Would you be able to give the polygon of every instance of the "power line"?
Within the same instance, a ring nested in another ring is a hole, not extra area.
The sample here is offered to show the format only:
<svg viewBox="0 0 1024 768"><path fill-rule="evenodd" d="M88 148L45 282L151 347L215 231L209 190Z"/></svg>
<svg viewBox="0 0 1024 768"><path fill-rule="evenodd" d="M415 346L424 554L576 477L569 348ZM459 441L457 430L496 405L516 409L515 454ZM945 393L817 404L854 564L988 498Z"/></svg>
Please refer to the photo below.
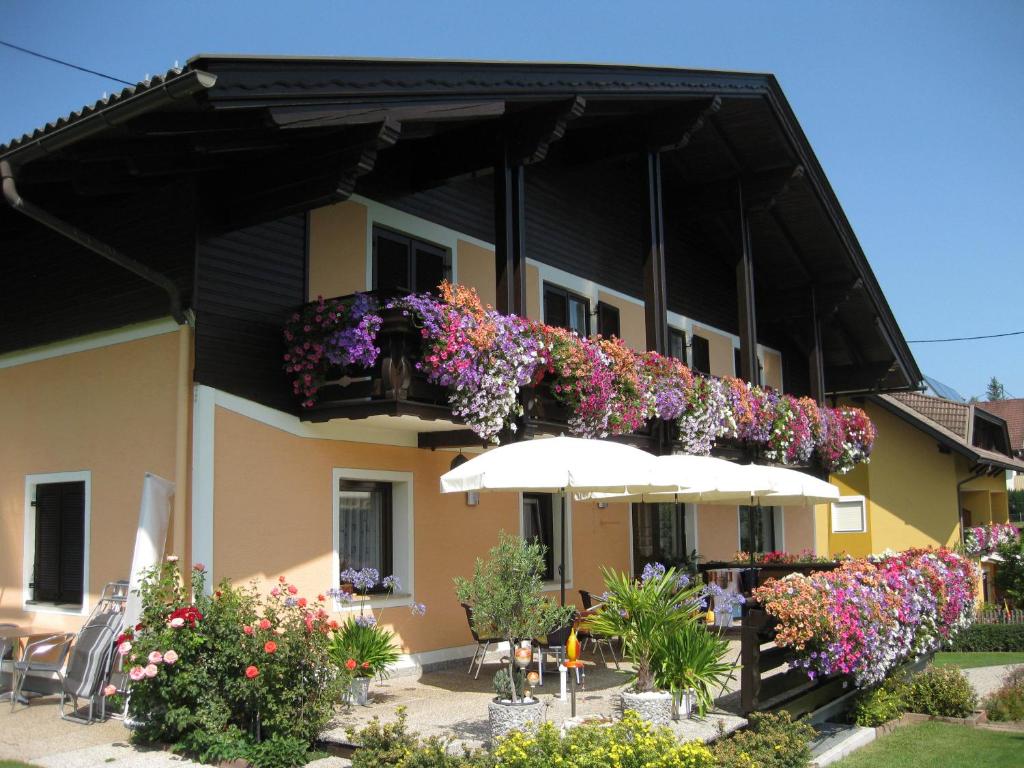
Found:
<svg viewBox="0 0 1024 768"><path fill-rule="evenodd" d="M995 334L964 337L957 337L937 339L908 340L908 343L940 343L998 338L1024 335L1024 330L1018 331Z"/></svg>
<svg viewBox="0 0 1024 768"><path fill-rule="evenodd" d="M0 45L2 45L20 52L87 73L111 80L129 86L134 86L137 84L94 70L59 59L1 40Z"/></svg>

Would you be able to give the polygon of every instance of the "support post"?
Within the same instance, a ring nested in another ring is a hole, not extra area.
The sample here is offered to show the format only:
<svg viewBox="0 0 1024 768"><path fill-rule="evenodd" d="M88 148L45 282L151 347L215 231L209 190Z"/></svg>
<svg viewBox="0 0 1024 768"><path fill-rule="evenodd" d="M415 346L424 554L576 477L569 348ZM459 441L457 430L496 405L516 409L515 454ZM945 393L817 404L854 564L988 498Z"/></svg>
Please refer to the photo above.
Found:
<svg viewBox="0 0 1024 768"><path fill-rule="evenodd" d="M657 150L648 150L644 155L647 198L648 221L645 230L644 293L647 348L662 354L668 354L667 294L665 244L662 189L661 161L660 154Z"/></svg>
<svg viewBox="0 0 1024 768"><path fill-rule="evenodd" d="M524 171L522 164L512 159L508 137L503 137L500 141L494 176L496 289L496 308L503 313L522 315L526 314L525 285L525 194Z"/></svg>
<svg viewBox="0 0 1024 768"><path fill-rule="evenodd" d="M760 369L757 351L757 332L753 260L749 222L743 191L742 182L737 182L739 224L741 248L740 256L736 266L741 365L740 376L754 385L760 385Z"/></svg>
<svg viewBox="0 0 1024 768"><path fill-rule="evenodd" d="M811 350L809 356L809 365L810 393L812 398L822 407L825 403L825 390L820 322L818 314L816 291L812 285L810 296L811 311L812 341Z"/></svg>

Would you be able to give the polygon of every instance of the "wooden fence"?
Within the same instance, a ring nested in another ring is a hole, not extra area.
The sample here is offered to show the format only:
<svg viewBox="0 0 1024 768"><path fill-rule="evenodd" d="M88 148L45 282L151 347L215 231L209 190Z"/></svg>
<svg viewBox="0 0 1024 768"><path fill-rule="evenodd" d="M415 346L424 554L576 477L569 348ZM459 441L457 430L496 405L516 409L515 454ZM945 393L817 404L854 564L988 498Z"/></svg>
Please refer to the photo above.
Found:
<svg viewBox="0 0 1024 768"><path fill-rule="evenodd" d="M815 711L852 690L852 682L846 676L835 676L811 681L803 668L774 672L782 667L788 667L792 654L791 650L774 645L777 621L758 606L751 606L743 619L741 646L741 708L745 715L759 711L784 709L794 717Z"/></svg>
<svg viewBox="0 0 1024 768"><path fill-rule="evenodd" d="M975 619L976 623L987 624L1024 624L1024 610L1020 609L1006 610L999 608L988 608L977 611Z"/></svg>

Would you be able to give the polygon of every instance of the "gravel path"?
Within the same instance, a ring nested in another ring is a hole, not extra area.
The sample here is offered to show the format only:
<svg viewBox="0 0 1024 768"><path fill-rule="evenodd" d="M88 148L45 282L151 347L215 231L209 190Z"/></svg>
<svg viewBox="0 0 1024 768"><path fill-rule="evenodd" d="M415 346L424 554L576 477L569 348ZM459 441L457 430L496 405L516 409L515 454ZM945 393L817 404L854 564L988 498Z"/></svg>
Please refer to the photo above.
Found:
<svg viewBox="0 0 1024 768"><path fill-rule="evenodd" d="M1010 670L1019 665L1000 665L996 666L963 669L963 672L976 691L980 700L1000 687L1008 676Z"/></svg>

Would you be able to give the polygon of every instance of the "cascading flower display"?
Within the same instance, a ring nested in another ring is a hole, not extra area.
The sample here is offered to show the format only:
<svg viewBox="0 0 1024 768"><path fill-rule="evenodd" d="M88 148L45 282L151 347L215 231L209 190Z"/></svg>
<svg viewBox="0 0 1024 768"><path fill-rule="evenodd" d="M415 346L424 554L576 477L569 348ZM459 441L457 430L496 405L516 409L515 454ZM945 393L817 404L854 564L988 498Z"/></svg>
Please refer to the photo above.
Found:
<svg viewBox="0 0 1024 768"><path fill-rule="evenodd" d="M770 581L755 590L754 595L768 613L779 620L775 644L795 651L791 667L805 669L810 678L835 674L851 675L859 686L879 683L897 664L935 650L972 622L977 569L973 562L949 549L931 550L916 549L859 560L848 561L835 570L804 575L796 574Z"/></svg>
<svg viewBox="0 0 1024 768"><path fill-rule="evenodd" d="M976 557L980 557L995 554L1002 545L1016 542L1020 537L1020 533L1015 525L1007 523L992 524L967 528L964 537L964 547L967 554Z"/></svg>
<svg viewBox="0 0 1024 768"><path fill-rule="evenodd" d="M841 474L868 460L876 437L874 425L861 408L821 408L808 397L797 398L732 377L695 376L681 361L652 352L634 352L620 338L583 338L571 331L504 314L482 305L474 289L444 282L437 294L414 294L390 302L385 309L401 311L417 325L423 344L416 366L431 383L447 388L451 411L483 439L498 443L501 433L514 430L523 410L519 396L522 387L541 384L567 411L568 431L582 437L601 437L637 432L652 418L675 423L682 450L707 456L721 439L732 440L762 451L765 459L782 464L806 464L815 459L826 470ZM285 368L304 407L313 407L330 366L373 365L380 353L375 340L383 322L375 299L363 294L344 300L317 300L291 316L285 331Z"/></svg>

